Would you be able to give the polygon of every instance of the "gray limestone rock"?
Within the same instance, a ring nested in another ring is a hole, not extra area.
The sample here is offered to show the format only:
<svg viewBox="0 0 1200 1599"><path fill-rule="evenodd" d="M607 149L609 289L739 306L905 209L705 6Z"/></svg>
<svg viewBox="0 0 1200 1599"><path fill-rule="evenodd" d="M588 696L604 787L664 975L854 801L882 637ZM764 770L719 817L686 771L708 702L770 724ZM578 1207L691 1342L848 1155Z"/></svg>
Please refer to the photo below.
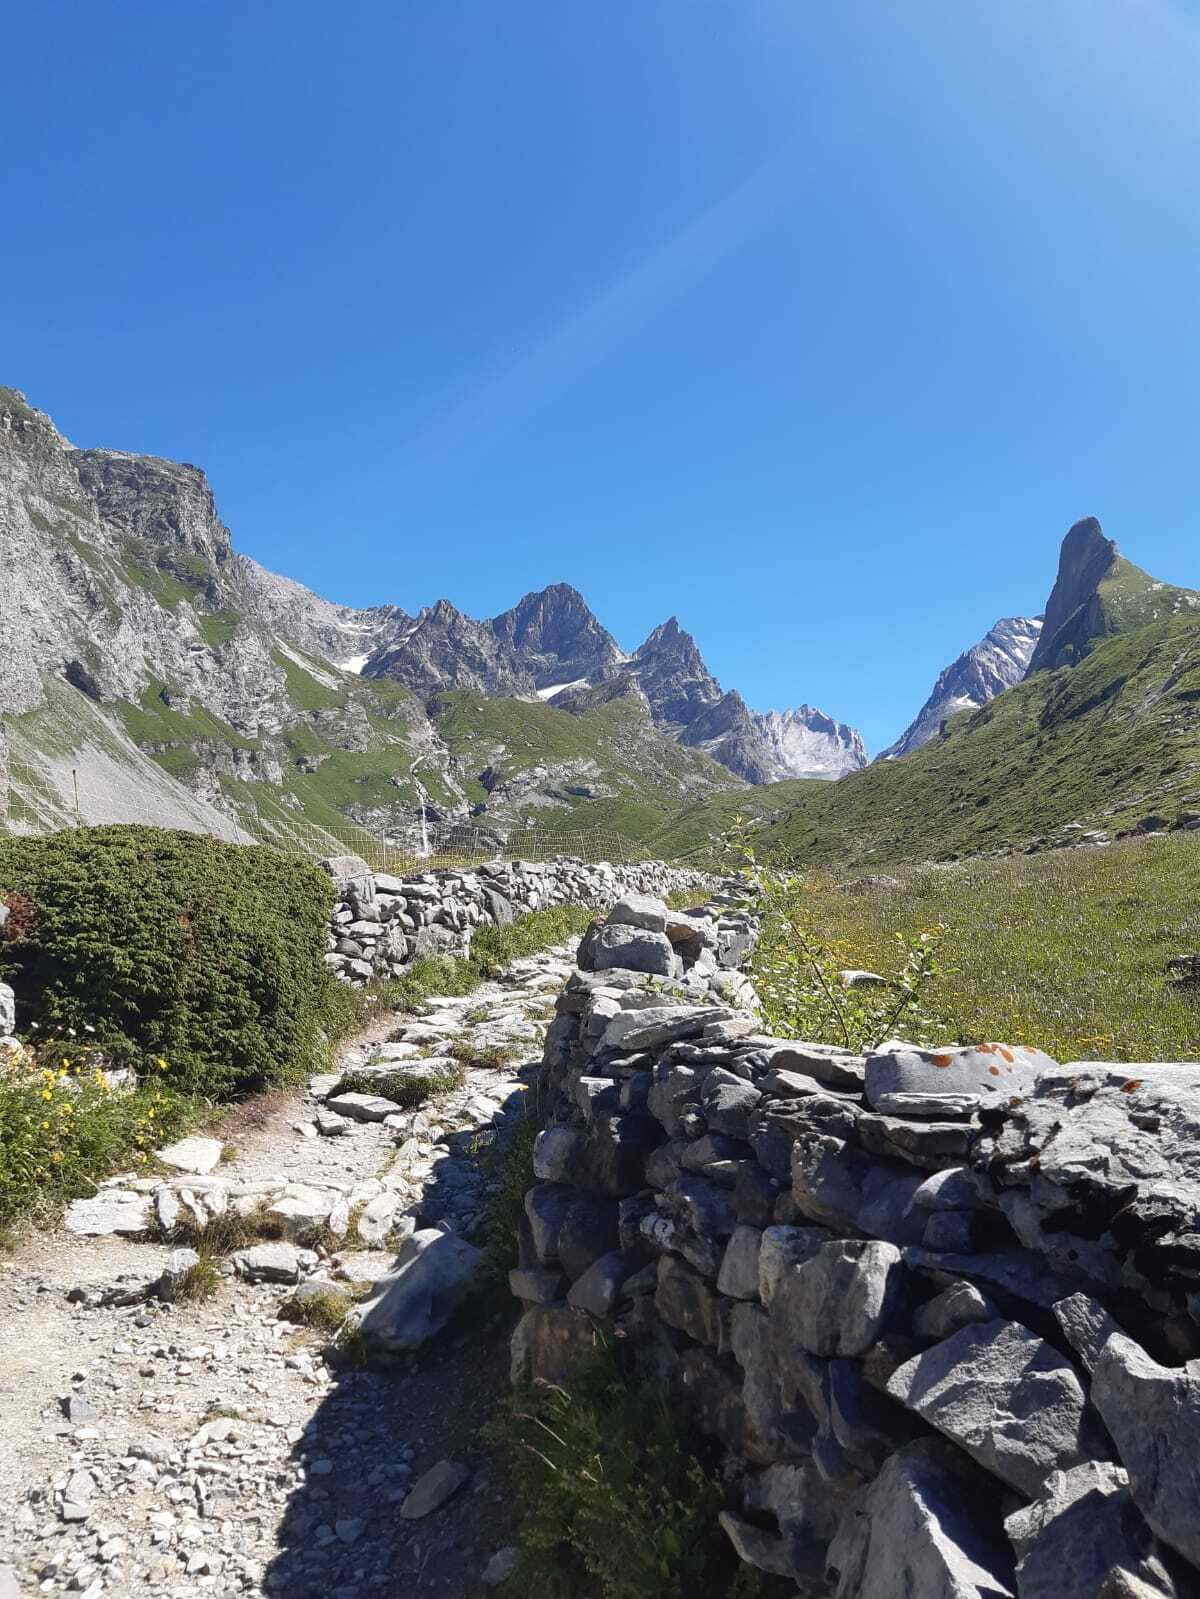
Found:
<svg viewBox="0 0 1200 1599"><path fill-rule="evenodd" d="M946 1289L918 1309L914 1317L914 1330L919 1337L943 1340L965 1327L997 1319L997 1311L992 1302L970 1283L958 1282Z"/></svg>
<svg viewBox="0 0 1200 1599"><path fill-rule="evenodd" d="M1115 1332L1108 1337L1095 1364L1090 1395L1116 1445L1122 1465L1128 1471L1131 1495L1153 1531L1196 1566L1200 1566L1200 1360L1175 1369L1161 1366L1127 1336Z"/></svg>
<svg viewBox="0 0 1200 1599"><path fill-rule="evenodd" d="M232 1258L236 1270L249 1281L297 1283L300 1273L301 1255L294 1245L283 1242L270 1242L255 1245L235 1253Z"/></svg>
<svg viewBox="0 0 1200 1599"><path fill-rule="evenodd" d="M1170 1596L1178 1592L1163 1560L1163 1553L1133 1502L1125 1471L1113 1464L1089 1461L1070 1470L1052 1473L1040 1498L1006 1518L1006 1530L1018 1558L1017 1585L1020 1599L1094 1599L1115 1575L1155 1585L1150 1591Z"/></svg>
<svg viewBox="0 0 1200 1599"><path fill-rule="evenodd" d="M763 1096L751 1084L718 1066L707 1074L701 1090L701 1103L706 1121L710 1130L735 1138L744 1139L748 1136L750 1118Z"/></svg>
<svg viewBox="0 0 1200 1599"><path fill-rule="evenodd" d="M916 1599L1014 1599L1013 1560L1000 1528L994 1487L949 1445L933 1439L911 1443L890 1457L873 1483L863 1491L846 1514L828 1553L828 1569L837 1599L895 1599L904 1594Z"/></svg>
<svg viewBox="0 0 1200 1599"><path fill-rule="evenodd" d="M1022 1046L987 1044L979 1046L950 1046L943 1050L918 1049L906 1044L887 1045L866 1060L865 1089L868 1104L877 1110L884 1095L900 1094L969 1095L983 1102L1001 1102L1033 1090L1042 1072L1055 1069L1058 1063L1042 1052Z"/></svg>
<svg viewBox="0 0 1200 1599"><path fill-rule="evenodd" d="M596 1259L575 1281L567 1296L567 1303L573 1309L601 1318L610 1317L626 1279L631 1275L631 1268L620 1252L612 1251Z"/></svg>
<svg viewBox="0 0 1200 1599"><path fill-rule="evenodd" d="M741 1300L757 1299L759 1292L760 1254L763 1235L759 1228L740 1225L735 1228L726 1247L717 1280L718 1291L728 1297Z"/></svg>
<svg viewBox="0 0 1200 1599"><path fill-rule="evenodd" d="M666 934L668 913L665 903L660 899L642 894L627 894L615 904L608 913L607 925L622 925L659 934Z"/></svg>
<svg viewBox="0 0 1200 1599"><path fill-rule="evenodd" d="M697 1342L724 1349L728 1338L727 1327L728 1305L703 1277L682 1261L670 1254L660 1257L654 1304L659 1317L668 1325L686 1334Z"/></svg>
<svg viewBox="0 0 1200 1599"><path fill-rule="evenodd" d="M610 922L598 933L593 946L592 956L597 972L616 968L671 977L675 970L674 949L665 935Z"/></svg>
<svg viewBox="0 0 1200 1599"><path fill-rule="evenodd" d="M785 1269L772 1297L771 1318L799 1348L818 1356L863 1356L884 1331L899 1295L903 1270L899 1249L888 1243L870 1241L838 1240L822 1245L809 1259Z"/></svg>
<svg viewBox="0 0 1200 1599"><path fill-rule="evenodd" d="M1109 1336L1122 1330L1099 1302L1080 1292L1054 1303L1054 1314L1063 1332L1088 1372L1093 1372Z"/></svg>
<svg viewBox="0 0 1200 1599"><path fill-rule="evenodd" d="M375 1284L376 1293L348 1318L367 1341L389 1352L404 1352L420 1347L443 1328L467 1296L482 1267L483 1253L455 1234L434 1229L416 1231L399 1252L393 1270Z"/></svg>
<svg viewBox="0 0 1200 1599"><path fill-rule="evenodd" d="M11 986L6 983L0 983L0 1037L10 1036L14 1033L16 1016L15 994ZM5 906L5 919L7 919L7 906Z"/></svg>
<svg viewBox="0 0 1200 1599"><path fill-rule="evenodd" d="M1074 1370L1056 1350L1021 1325L998 1320L965 1328L898 1368L887 1383L887 1392L929 1422L1000 1479L1031 1497L1040 1494L1052 1471L1068 1469L1106 1452L1098 1429L1090 1429L1085 1414L1085 1395Z"/></svg>
<svg viewBox="0 0 1200 1599"><path fill-rule="evenodd" d="M437 1510L466 1483L471 1474L464 1464L444 1459L419 1477L399 1508L399 1514L404 1521L421 1519Z"/></svg>
<svg viewBox="0 0 1200 1599"><path fill-rule="evenodd" d="M94 1196L73 1201L67 1208L64 1217L64 1225L68 1231L86 1236L105 1236L115 1234L135 1235L146 1231L150 1224L150 1199L148 1195L112 1188L102 1190Z"/></svg>
<svg viewBox="0 0 1200 1599"><path fill-rule="evenodd" d="M759 1256L759 1272L758 1295L764 1306L770 1307L781 1282L789 1269L812 1259L832 1238L824 1228L777 1225L766 1228L762 1233Z"/></svg>
<svg viewBox="0 0 1200 1599"><path fill-rule="evenodd" d="M399 1114L402 1109L400 1105L382 1096L353 1092L335 1095L326 1102L330 1111L357 1121L372 1122L381 1122L391 1115Z"/></svg>

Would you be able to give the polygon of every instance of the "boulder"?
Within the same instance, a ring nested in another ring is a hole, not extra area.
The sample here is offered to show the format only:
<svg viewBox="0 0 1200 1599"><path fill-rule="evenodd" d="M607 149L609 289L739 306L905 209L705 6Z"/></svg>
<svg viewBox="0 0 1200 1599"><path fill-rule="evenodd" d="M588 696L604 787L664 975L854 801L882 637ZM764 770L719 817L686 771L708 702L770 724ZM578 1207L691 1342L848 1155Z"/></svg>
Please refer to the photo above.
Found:
<svg viewBox="0 0 1200 1599"><path fill-rule="evenodd" d="M1151 1591L1173 1596L1177 1591L1163 1560L1163 1552L1133 1503L1126 1473L1113 1463L1089 1462L1066 1471L1052 1473L1040 1498L1009 1516L1004 1526L1018 1558L1017 1583L1020 1599L1094 1599L1116 1573L1133 1582L1157 1584Z"/></svg>
<svg viewBox="0 0 1200 1599"><path fill-rule="evenodd" d="M665 903L660 899L644 894L632 893L626 895L616 903L608 913L606 921L608 925L622 925L664 935L667 929L668 913Z"/></svg>
<svg viewBox="0 0 1200 1599"><path fill-rule="evenodd" d="M996 1308L989 1299L970 1283L960 1282L953 1284L917 1310L914 1316L914 1329L918 1337L943 1340L967 1326L994 1320L997 1316Z"/></svg>
<svg viewBox="0 0 1200 1599"><path fill-rule="evenodd" d="M453 1233L432 1229L416 1231L399 1252L394 1269L376 1284L376 1293L349 1318L368 1342L388 1352L401 1353L417 1348L442 1329L464 1301L477 1278L483 1264L483 1253Z"/></svg>
<svg viewBox="0 0 1200 1599"><path fill-rule="evenodd" d="M1116 1445L1122 1465L1128 1473L1131 1496L1153 1531L1196 1566L1200 1566L1200 1360L1175 1369L1161 1366L1123 1333L1109 1335L1096 1361L1090 1395Z"/></svg>
<svg viewBox="0 0 1200 1599"><path fill-rule="evenodd" d="M760 1255L763 1234L757 1227L738 1225L726 1245L717 1280L718 1291L725 1296L741 1300L757 1299L759 1292Z"/></svg>
<svg viewBox="0 0 1200 1599"><path fill-rule="evenodd" d="M1084 1463L1091 1456L1105 1457L1107 1450L1098 1430L1088 1426L1083 1390L1073 1367L1048 1344L1020 1324L997 1320L965 1328L898 1368L887 1383L887 1392L944 1434L995 1476L1032 1498L1041 1493L1051 1473Z"/></svg>
<svg viewBox="0 0 1200 1599"><path fill-rule="evenodd" d="M15 993L11 986L6 983L0 983L0 1036L10 1036L15 1032L16 1010Z"/></svg>
<svg viewBox="0 0 1200 1599"><path fill-rule="evenodd" d="M772 1297L771 1318L786 1338L810 1354L827 1357L864 1355L882 1334L900 1293L903 1274L900 1251L893 1245L875 1241L836 1240L822 1245L809 1259L785 1269Z"/></svg>
<svg viewBox="0 0 1200 1599"><path fill-rule="evenodd" d="M829 1550L827 1568L837 1599L894 1599L903 1594L918 1599L1014 1599L1013 1559L999 1523L994 1486L942 1440L926 1439L909 1444L890 1457L873 1483L858 1496L846 1514Z"/></svg>
<svg viewBox="0 0 1200 1599"><path fill-rule="evenodd" d="M762 1233L759 1257L759 1274L758 1295L764 1306L770 1307L781 1282L789 1269L811 1259L826 1244L831 1241L830 1235L824 1228L780 1225L766 1228Z"/></svg>

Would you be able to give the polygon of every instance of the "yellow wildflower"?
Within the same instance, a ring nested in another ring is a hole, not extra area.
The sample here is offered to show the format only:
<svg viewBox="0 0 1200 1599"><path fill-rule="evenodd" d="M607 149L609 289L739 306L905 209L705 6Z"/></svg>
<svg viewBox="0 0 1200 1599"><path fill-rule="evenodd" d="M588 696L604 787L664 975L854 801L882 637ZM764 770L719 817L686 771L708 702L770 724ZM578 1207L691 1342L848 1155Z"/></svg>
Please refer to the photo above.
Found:
<svg viewBox="0 0 1200 1599"><path fill-rule="evenodd" d="M157 1060L157 1065L160 1070L166 1071L168 1068L168 1064L165 1058L159 1056Z"/></svg>
<svg viewBox="0 0 1200 1599"><path fill-rule="evenodd" d="M52 1161L56 1164L61 1164L65 1158L61 1151L55 1151L51 1157Z"/></svg>
<svg viewBox="0 0 1200 1599"><path fill-rule="evenodd" d="M53 1096L49 1089L43 1089L41 1093L41 1098L47 1101L51 1100Z"/></svg>

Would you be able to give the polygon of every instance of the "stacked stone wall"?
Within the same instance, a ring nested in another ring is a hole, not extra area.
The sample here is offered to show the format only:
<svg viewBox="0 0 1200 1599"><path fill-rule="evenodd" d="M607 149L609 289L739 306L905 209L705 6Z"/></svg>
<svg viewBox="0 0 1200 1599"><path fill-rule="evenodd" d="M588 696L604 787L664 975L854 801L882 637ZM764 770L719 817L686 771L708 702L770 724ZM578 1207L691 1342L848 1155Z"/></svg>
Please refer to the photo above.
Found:
<svg viewBox="0 0 1200 1599"><path fill-rule="evenodd" d="M724 1450L731 1495L721 1521L743 1561L792 1580L799 1594L847 1599L994 1599L1162 1599L1200 1591L1200 1064L1059 1064L1035 1050L998 1044L921 1051L896 1041L869 1055L764 1035L746 981L723 968L747 933L636 902L616 906L604 931L585 942L548 1036L542 1074L551 1120L539 1139L512 1288L524 1307L513 1341L514 1378L560 1380L605 1326L657 1366ZM650 953L683 951L683 975L646 977Z"/></svg>
<svg viewBox="0 0 1200 1599"><path fill-rule="evenodd" d="M460 956L468 953L473 932L480 926L510 924L516 915L562 904L581 904L607 909L629 891L671 896L678 891L705 893L715 882L709 874L652 861L632 865L590 864L566 858L544 863L500 860L471 869L439 869L404 878L372 872L366 861L355 855L324 859L320 864L333 879L338 893L330 923L327 963L340 978L359 987L372 979L398 975L415 958L445 954Z"/></svg>

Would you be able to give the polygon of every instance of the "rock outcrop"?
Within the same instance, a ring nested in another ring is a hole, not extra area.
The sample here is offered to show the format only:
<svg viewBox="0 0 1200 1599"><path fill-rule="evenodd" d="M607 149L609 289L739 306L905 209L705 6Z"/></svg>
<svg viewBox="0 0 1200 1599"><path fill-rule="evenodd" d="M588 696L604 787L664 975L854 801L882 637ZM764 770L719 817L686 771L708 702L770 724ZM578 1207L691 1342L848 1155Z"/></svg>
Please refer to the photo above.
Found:
<svg viewBox="0 0 1200 1599"><path fill-rule="evenodd" d="M562 1380L592 1321L601 1320L657 1366L721 1449L736 1498L720 1519L741 1559L829 1599L889 1599L900 1591L949 1599L1188 1595L1199 1591L1200 1298L1196 1295L1200 1065L1060 1065L1039 1052L996 1044L922 1051L896 1041L867 1056L762 1034L747 984L714 1005L712 992L664 991L649 1004L632 969L595 970L585 942L547 1038L542 1080L551 1118L538 1144L513 1290L527 1305L513 1343L514 1375ZM636 950L638 937L679 937L668 913L642 905L615 907L607 926L613 945Z"/></svg>
<svg viewBox="0 0 1200 1599"><path fill-rule="evenodd" d="M1025 677L1043 627L1040 619L1008 618L998 621L984 638L942 671L921 711L899 739L877 757L882 760L898 758L919 748L937 736L947 718L965 710L978 709Z"/></svg>

